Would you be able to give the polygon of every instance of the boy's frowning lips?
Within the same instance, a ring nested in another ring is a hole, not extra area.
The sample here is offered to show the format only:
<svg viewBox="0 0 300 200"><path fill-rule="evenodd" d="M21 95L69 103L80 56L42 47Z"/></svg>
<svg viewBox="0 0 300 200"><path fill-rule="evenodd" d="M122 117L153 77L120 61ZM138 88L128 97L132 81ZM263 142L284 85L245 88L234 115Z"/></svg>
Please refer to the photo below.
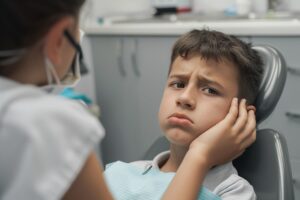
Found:
<svg viewBox="0 0 300 200"><path fill-rule="evenodd" d="M179 113L175 113L168 117L169 120L173 120L174 122L186 124L192 124L194 123L192 119L190 119L187 115Z"/></svg>

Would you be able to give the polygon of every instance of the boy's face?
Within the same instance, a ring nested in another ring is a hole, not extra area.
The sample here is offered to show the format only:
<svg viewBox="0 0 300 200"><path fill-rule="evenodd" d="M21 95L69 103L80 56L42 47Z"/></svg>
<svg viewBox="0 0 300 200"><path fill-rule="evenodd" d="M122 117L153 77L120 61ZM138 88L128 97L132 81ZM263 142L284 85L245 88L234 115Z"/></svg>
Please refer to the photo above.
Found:
<svg viewBox="0 0 300 200"><path fill-rule="evenodd" d="M170 142L182 146L188 146L195 138L220 121L224 118L229 110L230 105L233 98L238 96L238 73L234 64L225 59L223 59L218 62L211 60L207 60L203 59L199 56L194 56L188 59L183 59L182 57L178 56L174 61L170 72L161 102L159 113L159 121L161 128Z"/></svg>

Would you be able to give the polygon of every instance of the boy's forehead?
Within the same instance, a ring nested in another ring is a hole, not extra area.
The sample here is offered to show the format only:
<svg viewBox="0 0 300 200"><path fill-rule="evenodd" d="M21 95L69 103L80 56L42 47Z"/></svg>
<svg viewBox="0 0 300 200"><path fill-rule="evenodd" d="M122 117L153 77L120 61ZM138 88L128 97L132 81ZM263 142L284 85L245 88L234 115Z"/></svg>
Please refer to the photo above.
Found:
<svg viewBox="0 0 300 200"><path fill-rule="evenodd" d="M207 71L207 73L211 73L214 71L220 72L222 71L229 70L235 72L234 74L238 74L238 68L235 63L224 57L221 57L217 59L211 58L205 58L199 55L197 56L193 56L188 58L184 58L180 56L177 57L173 62L170 67L169 74L170 74L175 71L180 71L184 72L193 71L201 69Z"/></svg>
<svg viewBox="0 0 300 200"><path fill-rule="evenodd" d="M239 73L237 68L232 62L227 59L221 59L217 61L213 59L206 59L199 56L195 56L187 59L181 57L177 57L174 61L172 65L170 70L169 77L176 75L180 75L188 77L193 74L197 74L198 79L203 79L204 77L211 80L219 82L223 86L235 84L237 85L239 81Z"/></svg>

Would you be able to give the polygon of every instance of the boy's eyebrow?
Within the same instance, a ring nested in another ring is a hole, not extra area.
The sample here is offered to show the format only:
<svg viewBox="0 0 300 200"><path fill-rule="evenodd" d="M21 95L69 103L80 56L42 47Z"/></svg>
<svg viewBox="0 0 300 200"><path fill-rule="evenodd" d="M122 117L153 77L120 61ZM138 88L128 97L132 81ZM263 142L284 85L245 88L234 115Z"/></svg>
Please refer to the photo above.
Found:
<svg viewBox="0 0 300 200"><path fill-rule="evenodd" d="M174 75L170 75L169 78L177 78L184 79L188 79L189 75L187 74L172 74Z"/></svg>
<svg viewBox="0 0 300 200"><path fill-rule="evenodd" d="M218 82L208 78L209 77L202 76L198 76L198 79L200 83L211 84L216 85L220 88L224 90L225 89L223 85Z"/></svg>
<svg viewBox="0 0 300 200"><path fill-rule="evenodd" d="M205 83L206 84L211 84L216 85L222 89L224 90L224 86L223 86L218 82L211 79L202 75L200 75L199 77L198 75L198 80L201 84ZM185 80L189 78L189 75L187 74L172 74L174 75L170 75L169 78L179 78Z"/></svg>

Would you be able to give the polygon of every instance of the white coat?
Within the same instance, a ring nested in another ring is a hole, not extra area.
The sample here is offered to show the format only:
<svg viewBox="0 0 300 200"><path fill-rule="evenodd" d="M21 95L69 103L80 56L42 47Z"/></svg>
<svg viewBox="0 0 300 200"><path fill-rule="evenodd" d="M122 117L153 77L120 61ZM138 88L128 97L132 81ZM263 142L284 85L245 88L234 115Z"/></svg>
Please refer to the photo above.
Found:
<svg viewBox="0 0 300 200"><path fill-rule="evenodd" d="M85 161L93 148L104 135L104 129L97 119L89 114L81 104L58 96L48 94L36 87L32 86L25 86L4 78L0 77L0 199L5 200L17 200L15 199L29 200L42 199L40 200L60 199L67 190L81 169Z"/></svg>

